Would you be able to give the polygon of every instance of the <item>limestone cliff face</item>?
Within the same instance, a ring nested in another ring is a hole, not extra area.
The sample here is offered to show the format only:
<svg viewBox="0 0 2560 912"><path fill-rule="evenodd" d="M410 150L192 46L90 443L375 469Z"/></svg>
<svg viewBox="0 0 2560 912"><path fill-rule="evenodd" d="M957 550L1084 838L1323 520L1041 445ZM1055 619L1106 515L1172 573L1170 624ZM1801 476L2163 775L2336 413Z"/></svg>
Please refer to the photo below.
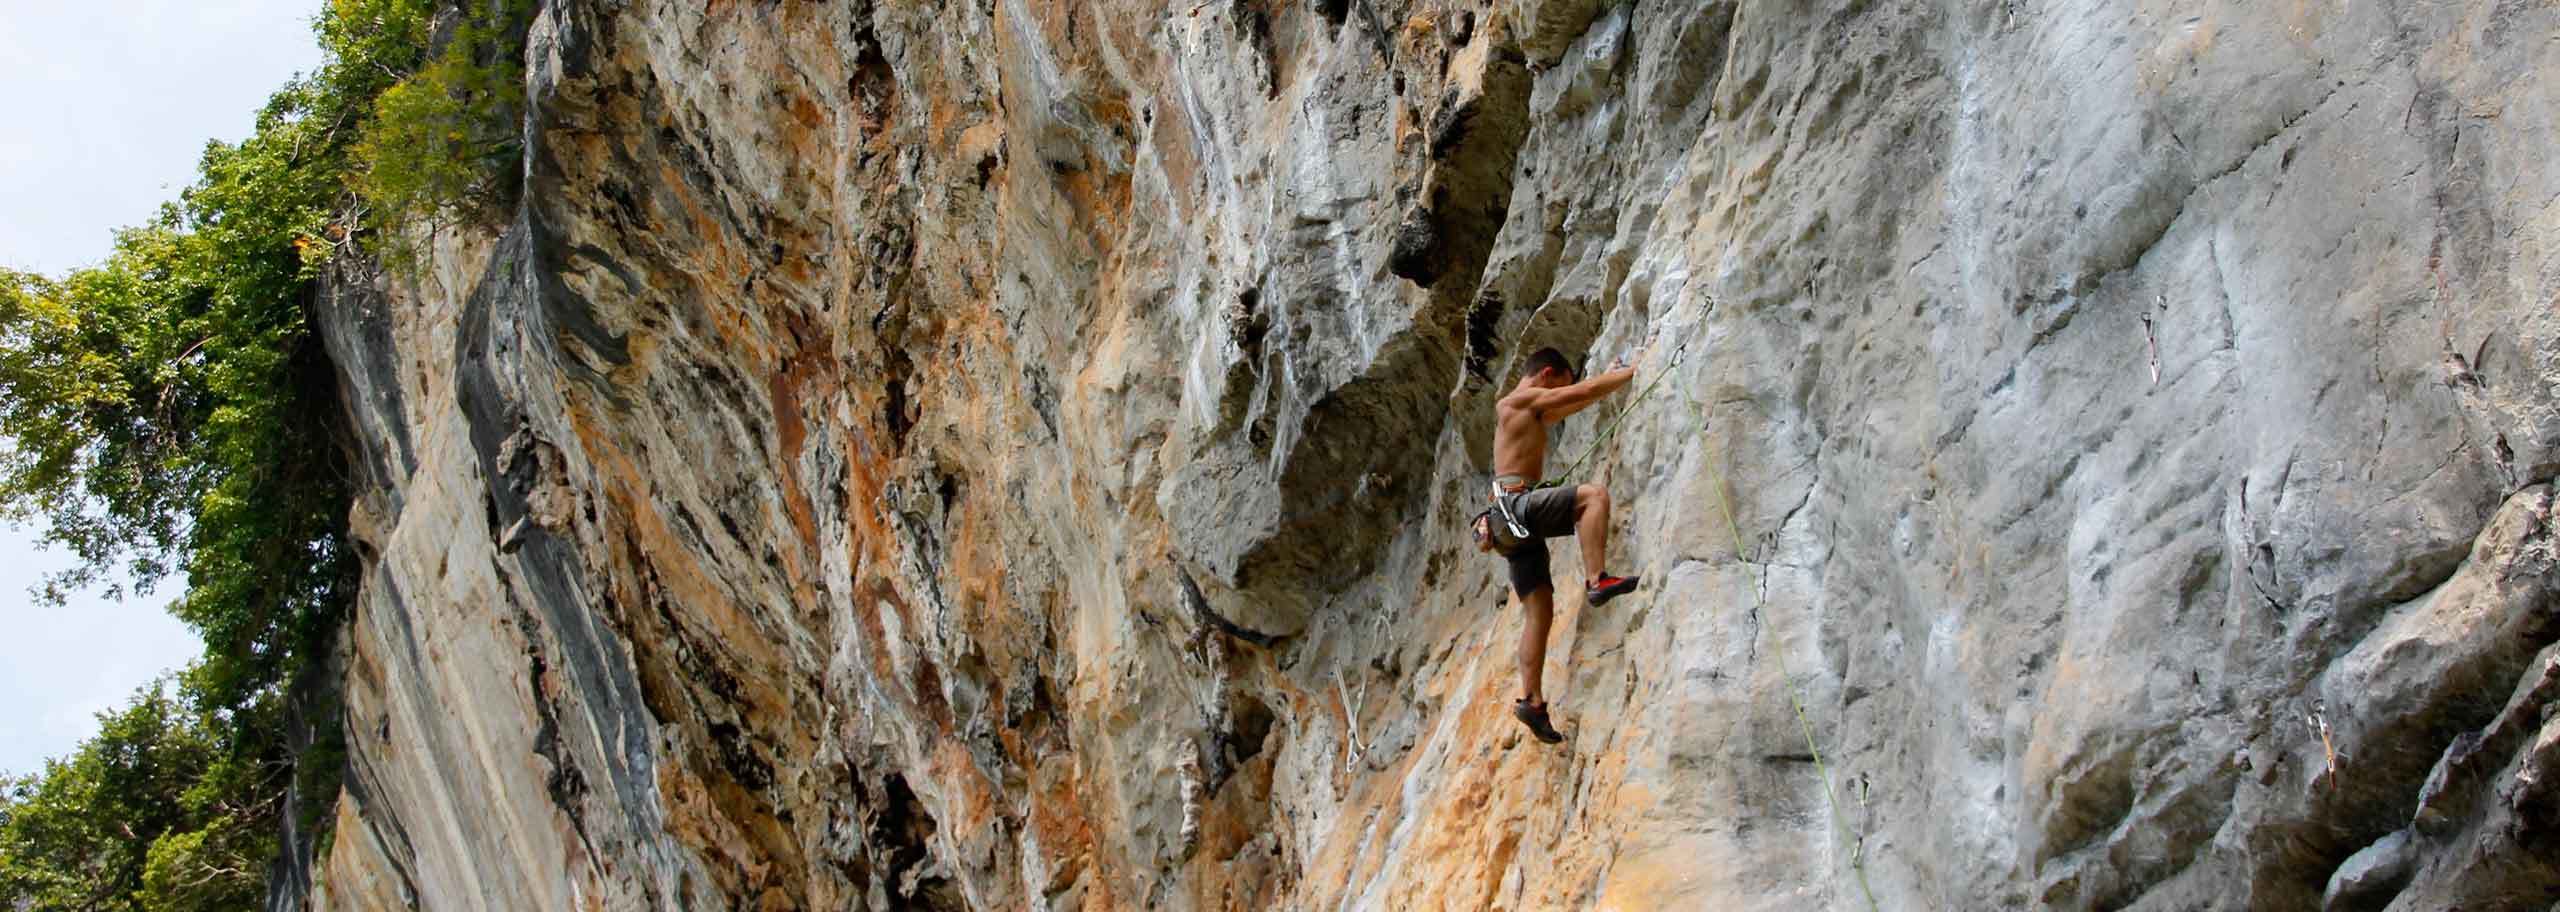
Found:
<svg viewBox="0 0 2560 912"><path fill-rule="evenodd" d="M316 901L327 908L1191 909L2516 908L2560 886L2560 658L2553 477L2560 474L2560 7L2524 0L2432 3L1563 0L746 2L549 0L532 30L524 203L510 224L442 233L416 276L344 270L323 309L363 444L365 592L349 638L350 775ZM1646 576L1645 592L1595 609L1562 595L1547 679L1568 743L1537 746L1508 718L1520 617L1461 526L1483 496L1492 398L1543 344L1603 363L1651 338L1641 386L1561 427L1558 469L1624 420L1584 473L1620 499L1609 569Z"/></svg>

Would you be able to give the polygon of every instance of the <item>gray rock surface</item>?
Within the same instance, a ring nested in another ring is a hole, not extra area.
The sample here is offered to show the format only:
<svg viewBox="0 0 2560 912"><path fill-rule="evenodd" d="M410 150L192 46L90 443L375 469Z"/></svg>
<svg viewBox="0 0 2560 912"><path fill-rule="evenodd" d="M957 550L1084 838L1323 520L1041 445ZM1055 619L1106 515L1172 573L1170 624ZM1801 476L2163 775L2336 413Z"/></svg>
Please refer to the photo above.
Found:
<svg viewBox="0 0 2560 912"><path fill-rule="evenodd" d="M2353 854L2332 874L2323 898L2322 909L2329 910L2379 908L2402 888L2409 876L2413 861L2412 840L2409 831L2403 829Z"/></svg>
<svg viewBox="0 0 2560 912"><path fill-rule="evenodd" d="M1490 0L725 3L547 0L532 31L525 204L510 224L440 233L418 275L339 274L322 310L367 469L354 523L367 560L346 685L352 770L314 903L349 908L1810 908L2303 909L2376 842L2406 829L2406 882L2355 893L2359 908L2536 908L2560 882L2554 520L2560 452L2559 8L2515 0L2431 4ZM1567 743L1528 743L1507 714L1520 621L1460 523L1479 507L1493 400L1527 352L1552 344L1598 365L1653 338L1633 395L1563 425L1557 469L1624 422L1582 473L1620 498L1609 569L1645 575L1646 592L1596 608L1562 596L1547 677Z"/></svg>

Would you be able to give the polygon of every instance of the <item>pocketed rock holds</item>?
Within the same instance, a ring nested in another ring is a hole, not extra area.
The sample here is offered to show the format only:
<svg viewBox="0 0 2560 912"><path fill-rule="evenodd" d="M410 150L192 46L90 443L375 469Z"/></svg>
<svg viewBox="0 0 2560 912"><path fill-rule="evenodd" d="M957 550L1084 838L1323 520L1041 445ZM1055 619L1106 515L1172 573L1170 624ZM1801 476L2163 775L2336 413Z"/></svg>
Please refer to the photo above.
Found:
<svg viewBox="0 0 2560 912"><path fill-rule="evenodd" d="M1407 210L1398 221L1387 257L1389 272L1427 288L1435 284L1444 271L1438 253L1438 236L1431 212L1418 206Z"/></svg>
<svg viewBox="0 0 2560 912"><path fill-rule="evenodd" d="M2559 9L2547 3L2347 4L1458 0L731 3L543 0L529 40L523 205L503 224L442 229L395 279L346 263L315 306L359 437L361 593L347 635L348 779L314 893L278 896L278 908L1240 909L1867 908L2308 909L2327 901L2409 910L2547 903L2558 733L2545 721L2560 423ZM1510 715L1520 621L1464 524L1484 503L1490 402L1541 345L1602 365L1653 333L1660 392L1565 421L1552 445L1560 469L1622 408L1626 420L1585 472L1619 502L1608 565L1648 588L1598 607L1561 598L1545 683L1568 746L1527 750Z"/></svg>

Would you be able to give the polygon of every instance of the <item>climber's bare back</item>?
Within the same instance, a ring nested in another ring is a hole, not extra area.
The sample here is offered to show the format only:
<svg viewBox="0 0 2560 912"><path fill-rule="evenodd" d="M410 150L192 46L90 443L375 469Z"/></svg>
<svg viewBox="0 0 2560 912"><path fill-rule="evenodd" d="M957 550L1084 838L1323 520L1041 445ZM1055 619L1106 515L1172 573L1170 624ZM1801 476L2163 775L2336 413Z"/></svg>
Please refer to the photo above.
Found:
<svg viewBox="0 0 2560 912"><path fill-rule="evenodd" d="M1541 478L1548 442L1547 422L1540 413L1540 405L1546 389L1518 388L1508 393L1497 402L1493 465L1497 475L1515 475L1534 483Z"/></svg>

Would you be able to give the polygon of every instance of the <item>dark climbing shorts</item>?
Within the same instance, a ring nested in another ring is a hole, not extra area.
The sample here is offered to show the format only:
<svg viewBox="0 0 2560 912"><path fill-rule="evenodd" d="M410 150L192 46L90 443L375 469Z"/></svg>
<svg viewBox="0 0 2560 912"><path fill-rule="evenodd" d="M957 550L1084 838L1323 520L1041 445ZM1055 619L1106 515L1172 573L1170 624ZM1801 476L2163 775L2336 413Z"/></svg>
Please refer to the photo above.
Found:
<svg viewBox="0 0 2560 912"><path fill-rule="evenodd" d="M1510 510L1531 533L1531 537L1513 545L1506 554L1513 591L1523 596L1553 586L1549 570L1550 552L1543 539L1573 534L1575 514L1575 486L1565 485L1505 496Z"/></svg>

